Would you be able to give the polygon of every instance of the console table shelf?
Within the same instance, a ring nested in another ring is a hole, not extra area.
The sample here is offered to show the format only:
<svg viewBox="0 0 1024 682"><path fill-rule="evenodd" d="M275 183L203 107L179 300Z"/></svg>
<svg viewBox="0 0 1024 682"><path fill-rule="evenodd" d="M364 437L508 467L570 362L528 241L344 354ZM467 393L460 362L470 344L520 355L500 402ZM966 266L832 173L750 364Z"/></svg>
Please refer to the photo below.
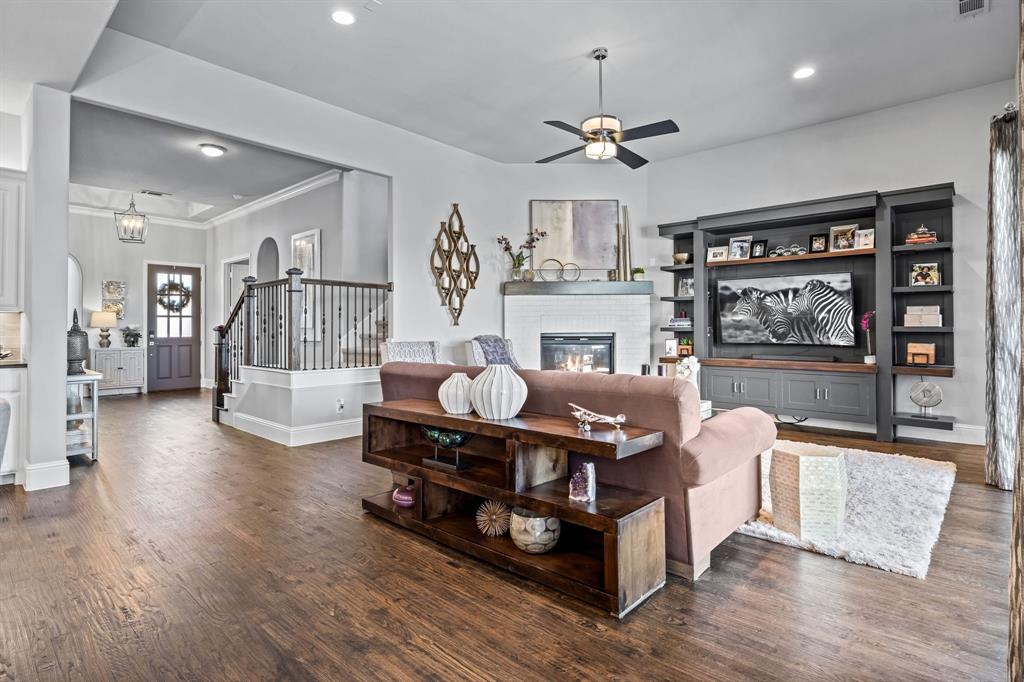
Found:
<svg viewBox="0 0 1024 682"><path fill-rule="evenodd" d="M364 510L436 541L600 607L621 618L665 584L664 498L653 494L610 486L599 486L595 501L583 502L569 500L568 455L570 451L607 459L621 459L662 445L664 433L627 426L618 431L607 425L595 424L589 433L580 429L574 419L529 413L504 421L487 420L474 415L449 415L434 400L400 400L364 405L363 461L390 469L398 485L413 485L416 501L412 508L397 507L392 500L392 489L362 500ZM488 498L561 520L561 536L550 553L530 554L518 549L509 537L488 538L475 527L475 511ZM435 450L420 433L425 425L475 434L461 449L459 459L466 468L443 467L432 460Z"/></svg>
<svg viewBox="0 0 1024 682"><path fill-rule="evenodd" d="M815 253L809 253L801 255L782 256L770 258L769 257L743 260L730 260L705 263L705 267L711 268L713 267L736 266L763 264L797 261L817 260L842 257L865 256L873 256L878 252L875 248L869 249L853 249L838 251Z"/></svg>

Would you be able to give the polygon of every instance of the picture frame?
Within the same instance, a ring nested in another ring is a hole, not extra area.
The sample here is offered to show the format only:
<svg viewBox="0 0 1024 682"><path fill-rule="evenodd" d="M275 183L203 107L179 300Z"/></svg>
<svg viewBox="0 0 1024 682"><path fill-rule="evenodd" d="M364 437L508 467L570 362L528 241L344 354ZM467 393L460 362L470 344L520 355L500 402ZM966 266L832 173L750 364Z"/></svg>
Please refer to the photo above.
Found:
<svg viewBox="0 0 1024 682"><path fill-rule="evenodd" d="M311 279L319 279L321 274L321 229L314 229L291 235L291 266L303 270L303 277Z"/></svg>
<svg viewBox="0 0 1024 682"><path fill-rule="evenodd" d="M665 339L665 356L678 356L678 340L674 338L670 339Z"/></svg>
<svg viewBox="0 0 1024 682"><path fill-rule="evenodd" d="M808 241L808 253L822 253L828 251L829 239L829 235L826 233L811 234Z"/></svg>
<svg viewBox="0 0 1024 682"><path fill-rule="evenodd" d="M939 262L931 262L929 263L916 263L911 265L909 276L909 286L937 286L941 284L941 271Z"/></svg>
<svg viewBox="0 0 1024 682"><path fill-rule="evenodd" d="M729 260L729 246L714 246L712 247L708 247L707 251L706 262L710 263L717 262L721 262Z"/></svg>
<svg viewBox="0 0 1024 682"><path fill-rule="evenodd" d="M854 249L870 249L875 248L875 228L867 228L865 229L859 229L855 232L854 245Z"/></svg>
<svg viewBox="0 0 1024 682"><path fill-rule="evenodd" d="M767 257L767 240L761 239L763 240L754 240L751 242L750 253L750 259L759 259Z"/></svg>
<svg viewBox="0 0 1024 682"><path fill-rule="evenodd" d="M829 252L835 251L852 250L855 248L855 235L859 225L849 225L833 226L829 228Z"/></svg>
<svg viewBox="0 0 1024 682"><path fill-rule="evenodd" d="M537 269L545 260L555 259L564 263L573 262L582 270L606 272L618 266L619 233L621 220L620 205L618 199L576 200L534 199L529 201L529 235L539 231L546 233L529 255L531 267Z"/></svg>
<svg viewBox="0 0 1024 682"><path fill-rule="evenodd" d="M749 260L751 256L752 235L730 238L728 249L728 260L732 261L737 260Z"/></svg>

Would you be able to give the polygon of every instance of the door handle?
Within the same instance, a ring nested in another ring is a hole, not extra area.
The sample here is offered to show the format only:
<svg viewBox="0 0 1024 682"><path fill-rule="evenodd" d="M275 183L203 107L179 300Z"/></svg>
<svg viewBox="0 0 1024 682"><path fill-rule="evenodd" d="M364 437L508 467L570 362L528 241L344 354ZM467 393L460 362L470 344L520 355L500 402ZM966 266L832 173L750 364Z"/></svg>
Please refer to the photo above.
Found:
<svg viewBox="0 0 1024 682"><path fill-rule="evenodd" d="M816 388L815 397L816 401L821 399L821 390L820 388Z"/></svg>
<svg viewBox="0 0 1024 682"><path fill-rule="evenodd" d="M738 386L737 382L733 382L732 385L732 391L733 393L737 393L738 391Z"/></svg>
<svg viewBox="0 0 1024 682"><path fill-rule="evenodd" d="M745 393L745 382L741 382L739 385L739 391L741 394Z"/></svg>
<svg viewBox="0 0 1024 682"><path fill-rule="evenodd" d="M824 391L824 398L825 400L829 400L829 394L830 390L829 388L825 388Z"/></svg>

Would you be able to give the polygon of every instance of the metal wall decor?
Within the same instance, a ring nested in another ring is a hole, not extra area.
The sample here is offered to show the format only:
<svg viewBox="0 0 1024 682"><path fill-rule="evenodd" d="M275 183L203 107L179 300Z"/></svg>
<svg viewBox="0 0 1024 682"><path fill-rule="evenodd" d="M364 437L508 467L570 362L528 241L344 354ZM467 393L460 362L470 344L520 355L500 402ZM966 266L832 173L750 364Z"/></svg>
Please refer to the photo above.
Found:
<svg viewBox="0 0 1024 682"><path fill-rule="evenodd" d="M434 246L430 256L430 266L442 305L447 307L453 321L453 325L457 326L465 304L465 299L469 291L474 288L479 275L480 265L475 245L470 243L466 235L464 222L459 210L458 204L454 203L447 222L441 222L440 229L434 240Z"/></svg>
<svg viewBox="0 0 1024 682"><path fill-rule="evenodd" d="M575 263L569 262L563 263L557 259L553 258L549 258L542 262L541 267L536 271L541 280L546 282L563 281L579 281L581 274L581 268Z"/></svg>

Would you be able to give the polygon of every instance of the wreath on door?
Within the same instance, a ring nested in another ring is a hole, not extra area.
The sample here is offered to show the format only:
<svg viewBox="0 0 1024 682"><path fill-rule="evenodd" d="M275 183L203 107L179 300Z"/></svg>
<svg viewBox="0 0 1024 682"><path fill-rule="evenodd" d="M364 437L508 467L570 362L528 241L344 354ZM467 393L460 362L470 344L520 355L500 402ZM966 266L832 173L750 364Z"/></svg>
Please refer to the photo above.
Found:
<svg viewBox="0 0 1024 682"><path fill-rule="evenodd" d="M178 282L167 282L160 286L157 292L157 301L160 306L166 310L172 313L180 314L185 307L187 307L191 299L191 290Z"/></svg>

